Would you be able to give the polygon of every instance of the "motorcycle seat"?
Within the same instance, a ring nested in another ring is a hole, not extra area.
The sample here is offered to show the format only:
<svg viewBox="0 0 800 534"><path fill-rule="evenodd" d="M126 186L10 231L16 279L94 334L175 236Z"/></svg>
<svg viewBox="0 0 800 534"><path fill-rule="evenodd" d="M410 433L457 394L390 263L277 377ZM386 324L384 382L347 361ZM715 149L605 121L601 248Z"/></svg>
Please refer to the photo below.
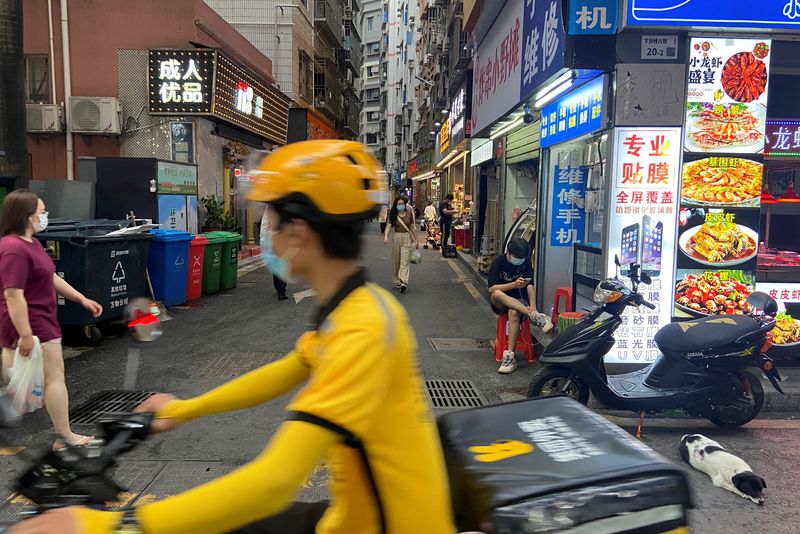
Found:
<svg viewBox="0 0 800 534"><path fill-rule="evenodd" d="M742 336L755 331L759 328L758 320L746 315L720 315L680 322L671 323L662 328L653 339L661 351L688 353L686 352L702 351L707 349L725 346L732 343Z"/></svg>

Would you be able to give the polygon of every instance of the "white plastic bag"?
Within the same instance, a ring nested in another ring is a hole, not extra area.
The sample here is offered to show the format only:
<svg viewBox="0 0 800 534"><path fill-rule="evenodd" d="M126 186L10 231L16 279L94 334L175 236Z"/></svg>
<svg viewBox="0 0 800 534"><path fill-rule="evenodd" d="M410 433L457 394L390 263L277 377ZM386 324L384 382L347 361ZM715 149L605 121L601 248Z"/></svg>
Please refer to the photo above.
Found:
<svg viewBox="0 0 800 534"><path fill-rule="evenodd" d="M34 346L29 357L23 357L18 348L15 352L13 365L8 371L10 379L7 389L12 401L12 407L17 413L22 414L32 412L42 407L44 403L43 395L44 385L43 357L41 344L38 338L34 336Z"/></svg>
<svg viewBox="0 0 800 534"><path fill-rule="evenodd" d="M417 250L413 250L410 258L410 262L413 264L420 264L422 260L420 252Z"/></svg>

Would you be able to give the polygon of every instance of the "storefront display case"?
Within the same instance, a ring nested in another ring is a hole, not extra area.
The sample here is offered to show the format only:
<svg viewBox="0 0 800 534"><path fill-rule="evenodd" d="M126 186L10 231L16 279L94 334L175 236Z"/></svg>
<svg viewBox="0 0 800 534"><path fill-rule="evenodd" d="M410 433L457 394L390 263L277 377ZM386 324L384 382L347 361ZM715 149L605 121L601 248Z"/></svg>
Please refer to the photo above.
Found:
<svg viewBox="0 0 800 534"><path fill-rule="evenodd" d="M572 279L572 309L578 311L590 310L597 306L593 299L594 290L603 279L604 267L603 250L599 247L581 244L577 244L573 246Z"/></svg>

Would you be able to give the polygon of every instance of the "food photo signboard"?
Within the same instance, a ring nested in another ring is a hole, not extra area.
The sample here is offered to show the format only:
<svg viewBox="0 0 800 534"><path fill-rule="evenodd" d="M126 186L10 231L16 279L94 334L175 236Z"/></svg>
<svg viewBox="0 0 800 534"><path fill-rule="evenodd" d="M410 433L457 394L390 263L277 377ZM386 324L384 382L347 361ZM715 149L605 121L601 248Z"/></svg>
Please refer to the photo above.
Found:
<svg viewBox="0 0 800 534"><path fill-rule="evenodd" d="M689 59L685 148L686 152L725 153L763 153L764 141L767 111L767 99L771 40L747 39L706 38L700 37L691 39Z"/></svg>
<svg viewBox="0 0 800 534"><path fill-rule="evenodd" d="M645 308L629 308L622 317L623 323L616 333L616 346L609 353L605 361L625 363L647 363L655 361L659 353L653 339L658 330L670 322L672 314L671 298L673 283L674 256L681 149L681 128L646 128L616 128L611 213L608 232L609 256L608 273L615 273L614 255L618 255L622 264L621 277L629 274L629 263L641 263L643 271L651 276L653 284L639 286L642 296L657 307L653 310Z"/></svg>
<svg viewBox="0 0 800 534"><path fill-rule="evenodd" d="M687 109L678 229L677 266L674 299L674 317L679 320L717 315L749 313L750 307L745 300L755 290L757 255L759 246L760 210L764 171L763 158L765 140L771 45L771 40L696 37L691 40L687 92Z"/></svg>

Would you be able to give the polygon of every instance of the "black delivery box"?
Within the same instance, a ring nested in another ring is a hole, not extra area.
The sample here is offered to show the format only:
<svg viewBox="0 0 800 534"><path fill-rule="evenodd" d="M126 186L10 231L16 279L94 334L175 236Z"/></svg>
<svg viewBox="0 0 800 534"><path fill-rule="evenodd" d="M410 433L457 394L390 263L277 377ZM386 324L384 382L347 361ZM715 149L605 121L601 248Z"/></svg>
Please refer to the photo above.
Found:
<svg viewBox="0 0 800 534"><path fill-rule="evenodd" d="M590 532L594 534L632 531L640 534L682 531L687 527L686 510L692 506L687 479L683 472L621 429L577 402L565 397L548 397L454 412L441 416L438 423L449 471L458 531L481 530L495 534L514 534L546 532Z"/></svg>

